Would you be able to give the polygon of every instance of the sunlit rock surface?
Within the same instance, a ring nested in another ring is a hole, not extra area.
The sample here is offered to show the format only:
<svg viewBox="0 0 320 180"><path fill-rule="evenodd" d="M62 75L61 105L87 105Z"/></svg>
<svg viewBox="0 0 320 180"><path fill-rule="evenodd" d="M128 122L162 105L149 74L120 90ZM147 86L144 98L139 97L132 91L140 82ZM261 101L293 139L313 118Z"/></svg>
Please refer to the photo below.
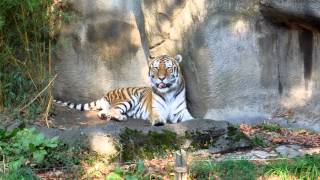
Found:
<svg viewBox="0 0 320 180"><path fill-rule="evenodd" d="M135 1L95 1L83 0L72 2L77 10L82 14L82 18L64 27L61 31L59 45L55 53L55 68L59 78L55 83L55 94L61 98L81 101L95 99L108 90L119 87L136 86L144 86L148 84L146 76L147 57L163 54L173 55L180 53L184 58L182 66L187 83L187 93L190 110L194 116L215 119L221 119L237 123L246 122L253 123L275 119L286 119L294 127L306 127L320 131L319 79L320 75L320 36L318 27L320 7L318 2L314 1L228 0L163 0L155 1L151 0Z"/></svg>
<svg viewBox="0 0 320 180"><path fill-rule="evenodd" d="M252 147L251 142L245 135L235 128L229 123L225 121L217 121L206 119L196 119L176 124L168 124L159 127L151 126L147 121L136 119L129 119L128 121L122 122L111 121L107 123L96 125L83 126L79 128L70 128L62 130L41 127L37 128L49 138L57 136L63 142L76 147L86 147L95 152L111 156L116 155L119 149L120 148L126 145L126 143L141 144L144 146L154 145L144 138L148 137L149 133L157 133L157 138L167 138L169 132L178 141L172 142L176 147L187 148L193 148L197 149L204 148L211 148L212 153L228 152L240 149ZM131 134L125 133L128 127L130 130ZM125 154L129 152L121 152Z"/></svg>
<svg viewBox="0 0 320 180"><path fill-rule="evenodd" d="M141 38L136 19L139 15L135 4L131 4L125 1L79 0L81 1L69 1L80 17L76 18L70 23L63 26L61 30L57 47L54 53L54 57L55 71L58 75L55 85L55 90L56 98L71 100L92 100L100 97L106 92L111 89L122 87L135 86L148 86L147 73L147 63L145 51L142 47Z"/></svg>

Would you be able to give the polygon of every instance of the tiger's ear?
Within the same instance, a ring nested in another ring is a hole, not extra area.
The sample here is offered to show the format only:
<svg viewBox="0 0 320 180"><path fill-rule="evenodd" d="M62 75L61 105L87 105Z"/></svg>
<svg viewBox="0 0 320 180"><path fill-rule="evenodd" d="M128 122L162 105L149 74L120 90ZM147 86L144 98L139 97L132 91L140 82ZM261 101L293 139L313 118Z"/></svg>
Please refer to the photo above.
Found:
<svg viewBox="0 0 320 180"><path fill-rule="evenodd" d="M176 55L176 58L175 58L178 63L182 62L182 58L183 59L181 55L180 54Z"/></svg>

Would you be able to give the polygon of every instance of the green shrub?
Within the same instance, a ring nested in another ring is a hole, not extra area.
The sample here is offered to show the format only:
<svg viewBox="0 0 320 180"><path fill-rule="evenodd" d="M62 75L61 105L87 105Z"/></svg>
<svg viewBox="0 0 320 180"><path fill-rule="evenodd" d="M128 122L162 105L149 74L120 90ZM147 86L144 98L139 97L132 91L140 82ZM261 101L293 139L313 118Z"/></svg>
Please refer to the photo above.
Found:
<svg viewBox="0 0 320 180"><path fill-rule="evenodd" d="M51 63L51 55L55 42L54 29L65 19L61 18L64 13L61 7L61 3L56 3L52 0L1 0L0 3L0 89L0 112L14 113L19 116L25 117L28 119L33 119L41 114L45 114L47 118L51 103L51 88L53 77Z"/></svg>
<svg viewBox="0 0 320 180"><path fill-rule="evenodd" d="M145 173L144 161L139 161L135 166L136 168L130 171L126 171L124 170L120 167L115 168L112 172L107 175L105 179L108 180L120 180L124 179L127 180L136 180L151 179L148 174Z"/></svg>
<svg viewBox="0 0 320 180"><path fill-rule="evenodd" d="M210 176L215 173L217 169L217 164L215 163L211 160L205 160L201 161L195 161L195 162L191 164L190 168L191 176L197 179L214 179L214 178Z"/></svg>
<svg viewBox="0 0 320 180"><path fill-rule="evenodd" d="M39 133L33 128L29 129L28 128L18 129L18 128L11 131L6 131L0 128L0 179L35 179L34 171L39 169L43 169L59 167L66 167L71 166L75 164L79 164L78 151L58 142L57 137L49 139L45 138L43 134Z"/></svg>
<svg viewBox="0 0 320 180"><path fill-rule="evenodd" d="M1 172L8 172L4 175L9 177L13 176L14 177L17 175L25 176L26 175L31 176L32 174L31 166L38 164L43 162L46 156L50 150L56 148L58 144L58 138L46 139L43 134L37 133L34 128L29 129L25 128L26 129L15 129L11 131L0 130L0 142L1 158L2 158L1 162L3 163L1 167L4 167Z"/></svg>

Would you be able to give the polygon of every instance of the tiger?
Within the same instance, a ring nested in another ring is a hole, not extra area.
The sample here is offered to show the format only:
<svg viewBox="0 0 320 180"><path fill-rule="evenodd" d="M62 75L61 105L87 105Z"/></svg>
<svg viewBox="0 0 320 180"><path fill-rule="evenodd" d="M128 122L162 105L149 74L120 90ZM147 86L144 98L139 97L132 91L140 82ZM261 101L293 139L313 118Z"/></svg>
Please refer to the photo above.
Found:
<svg viewBox="0 0 320 180"><path fill-rule="evenodd" d="M167 123L177 123L193 119L193 117L187 108L186 95L186 88L185 81L182 75L180 66L179 65L182 61L182 57L179 53L175 58L167 55L163 55L155 57L150 57L148 65L148 78L151 84L151 87L136 87L120 88L107 92L102 98L92 102L83 104L77 104L55 100L56 103L70 108L82 111L93 110L100 110L97 115L102 120L112 120L124 121L130 118L148 120L152 125L157 126L164 125Z"/></svg>

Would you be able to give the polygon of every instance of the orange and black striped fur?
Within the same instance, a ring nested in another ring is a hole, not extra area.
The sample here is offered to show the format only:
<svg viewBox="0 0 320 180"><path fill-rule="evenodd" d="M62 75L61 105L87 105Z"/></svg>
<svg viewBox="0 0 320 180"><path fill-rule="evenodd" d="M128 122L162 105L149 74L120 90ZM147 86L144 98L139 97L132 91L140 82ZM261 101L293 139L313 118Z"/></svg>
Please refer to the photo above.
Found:
<svg viewBox="0 0 320 180"><path fill-rule="evenodd" d="M187 108L185 93L185 82L182 76L179 64L182 60L182 55L177 55L176 59L167 55L164 55L151 59L149 63L149 69L148 76L151 82L151 87L143 87L121 88L110 91L105 96L98 100L90 103L82 104L78 104L56 101L55 102L60 105L67 106L72 109L83 110L89 110L96 109L100 110L98 114L99 118L107 120L114 119L121 121L125 120L129 117L149 120L152 125L159 125L167 123L176 123L188 120L193 118Z"/></svg>

